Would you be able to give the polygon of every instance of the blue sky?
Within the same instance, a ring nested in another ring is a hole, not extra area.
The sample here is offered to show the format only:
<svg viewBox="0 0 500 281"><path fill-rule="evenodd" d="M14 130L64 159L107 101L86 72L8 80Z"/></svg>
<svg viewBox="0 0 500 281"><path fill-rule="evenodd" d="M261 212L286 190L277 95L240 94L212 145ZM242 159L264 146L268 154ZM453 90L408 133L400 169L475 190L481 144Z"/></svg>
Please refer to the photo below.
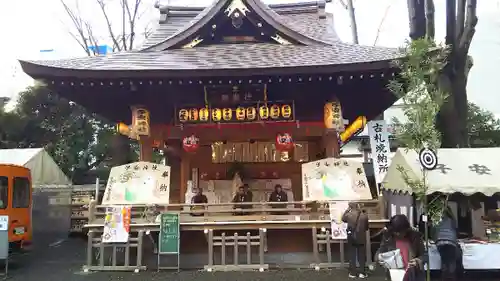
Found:
<svg viewBox="0 0 500 281"><path fill-rule="evenodd" d="M5 1L0 6L0 23L3 41L8 43L0 44L0 96L15 97L18 92L32 82L20 69L16 59L21 58L36 59L43 58L39 51L43 49L55 49L54 57L75 57L84 55L81 49L68 33L71 26L59 0L25 0L21 1ZM500 0L482 0L478 5L479 21L476 34L471 49L471 54L474 58L474 67L471 71L469 81L469 99L482 107L500 115L500 95L496 93L498 86L496 85L498 68L500 62ZM360 42L365 45L373 45L378 34L377 45L396 47L401 46L407 37L408 31L406 1L398 0L355 0ZM90 0L67 0L68 4L73 5L78 2L82 15L91 22L98 37L106 38L106 27L94 1ZM336 0L327 6L327 11L334 13L337 32L344 41L351 41L350 28L348 14ZM144 0L140 29L148 25L153 27L159 16L153 5L155 0ZM438 40L444 38L445 25L444 6L445 0L435 0L436 8L436 31ZM196 6L207 6L211 0L163 0L162 3L169 2L176 5L185 4ZM120 11L115 1L109 0L112 20L119 21ZM298 2L307 0L267 0L266 3L283 3Z"/></svg>

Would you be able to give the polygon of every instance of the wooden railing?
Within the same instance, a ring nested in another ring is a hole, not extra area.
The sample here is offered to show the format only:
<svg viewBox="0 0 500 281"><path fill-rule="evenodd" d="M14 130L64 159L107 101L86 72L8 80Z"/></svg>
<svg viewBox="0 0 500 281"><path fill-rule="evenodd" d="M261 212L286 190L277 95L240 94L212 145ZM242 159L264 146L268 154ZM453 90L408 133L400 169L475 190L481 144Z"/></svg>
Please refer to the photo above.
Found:
<svg viewBox="0 0 500 281"><path fill-rule="evenodd" d="M264 257L267 253L267 229L312 229L312 236L314 261L309 265L315 269L344 265L344 240L331 240L328 230L330 226L330 220L328 202L296 202L276 203L262 202L240 203L202 204L177 204L146 206L132 206L131 240L127 243L118 245L112 244L103 244L101 237L103 230L106 206L96 206L96 202L92 201L89 206L89 224L84 226L89 230L86 271L92 270L101 271L108 270L137 271L146 269L142 263L143 237L147 236L151 239L150 234L160 230L158 215L166 211L175 211L180 213L180 221L181 231L204 231L208 244L206 270L266 270L269 266L264 263ZM381 204L376 200L358 201L370 219L370 225L375 228L381 228L386 221L382 215L384 211ZM335 243L340 245L341 259L339 264L332 261L331 247ZM370 236L368 230L367 241L367 253L371 253ZM246 257L239 261L240 247L245 250ZM215 251L221 254L220 263L214 260ZM252 249L257 250L257 258L252 258ZM233 255L231 262L230 253L225 252L232 247ZM258 231L259 235L254 235L248 231ZM326 260L321 256L326 249ZM121 257L124 261L118 264L117 260ZM220 231L218 235L214 235L214 231Z"/></svg>
<svg viewBox="0 0 500 281"><path fill-rule="evenodd" d="M266 221L273 220L277 221L284 220L330 220L328 202L320 202L316 201L308 202L298 201L300 202L262 202L240 203L195 204L144 205L134 205L131 210L132 224L158 223L157 218L160 213L167 211L175 211L180 213L180 219L181 223L229 221ZM376 200L362 200L356 201L368 215L371 220L379 220L384 218L384 213L383 204ZM103 224L107 206L96 206L96 202L92 201L89 206L89 226Z"/></svg>

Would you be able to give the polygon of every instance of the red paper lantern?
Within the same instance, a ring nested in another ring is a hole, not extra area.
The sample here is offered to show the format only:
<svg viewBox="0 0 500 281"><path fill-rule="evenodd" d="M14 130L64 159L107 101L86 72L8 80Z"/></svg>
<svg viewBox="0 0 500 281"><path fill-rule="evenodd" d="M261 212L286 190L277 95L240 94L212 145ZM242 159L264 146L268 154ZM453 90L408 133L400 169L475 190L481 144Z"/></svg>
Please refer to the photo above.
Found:
<svg viewBox="0 0 500 281"><path fill-rule="evenodd" d="M276 150L281 151L291 151L294 147L294 143L291 134L287 133L282 133L284 134L278 134L276 138Z"/></svg>
<svg viewBox="0 0 500 281"><path fill-rule="evenodd" d="M184 136L183 143L183 149L187 152L192 153L196 152L199 147L199 140L196 136L192 135L191 136L185 137Z"/></svg>

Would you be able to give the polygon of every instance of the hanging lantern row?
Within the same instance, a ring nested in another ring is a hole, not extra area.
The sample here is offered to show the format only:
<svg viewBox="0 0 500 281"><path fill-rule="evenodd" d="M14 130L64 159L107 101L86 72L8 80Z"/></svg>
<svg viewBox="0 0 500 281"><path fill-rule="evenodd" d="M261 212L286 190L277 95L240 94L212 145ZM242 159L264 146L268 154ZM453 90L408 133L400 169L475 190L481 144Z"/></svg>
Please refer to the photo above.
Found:
<svg viewBox="0 0 500 281"><path fill-rule="evenodd" d="M183 138L182 145L184 150L189 153L193 153L197 151L199 147L199 137L198 139L195 135L191 135Z"/></svg>
<svg viewBox="0 0 500 281"><path fill-rule="evenodd" d="M293 119L293 107L289 104L270 104L268 105L263 105L257 108L256 106L229 108L183 108L178 111L178 120L181 123L196 122L203 123L201 122L240 121L261 121L270 120L285 121Z"/></svg>
<svg viewBox="0 0 500 281"><path fill-rule="evenodd" d="M284 134L278 134L276 137L276 141L275 146L277 151L287 152L293 150L294 146L294 143L291 134L287 133L282 133Z"/></svg>
<svg viewBox="0 0 500 281"><path fill-rule="evenodd" d="M288 83L326 81L335 81L339 85L343 84L344 81L357 79L361 80L368 79L375 79L389 77L395 77L395 72L389 73L365 74L352 75L330 76L285 77L261 79L231 79L209 80L156 80L134 81L129 80L125 81L91 81L93 82L58 81L52 80L50 84L54 85L85 86L112 86L155 85L183 85L185 84L190 85L197 84L201 85L234 84L255 84L278 83Z"/></svg>

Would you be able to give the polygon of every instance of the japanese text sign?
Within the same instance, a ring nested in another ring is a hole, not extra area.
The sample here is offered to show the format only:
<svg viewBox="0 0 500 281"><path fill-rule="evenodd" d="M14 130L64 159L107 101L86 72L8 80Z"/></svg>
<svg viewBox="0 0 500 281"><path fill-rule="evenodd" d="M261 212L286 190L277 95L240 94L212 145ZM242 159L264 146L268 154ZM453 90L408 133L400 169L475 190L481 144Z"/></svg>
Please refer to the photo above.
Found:
<svg viewBox="0 0 500 281"><path fill-rule="evenodd" d="M170 167L160 164L145 162L136 162L128 164L114 167L111 169L102 204L105 205L122 205L145 204L169 204L170 182Z"/></svg>
<svg viewBox="0 0 500 281"><path fill-rule="evenodd" d="M388 128L386 121L382 120L369 121L368 126L370 141L371 150L371 154L375 178L377 184L381 184L388 170L390 163L390 148Z"/></svg>

